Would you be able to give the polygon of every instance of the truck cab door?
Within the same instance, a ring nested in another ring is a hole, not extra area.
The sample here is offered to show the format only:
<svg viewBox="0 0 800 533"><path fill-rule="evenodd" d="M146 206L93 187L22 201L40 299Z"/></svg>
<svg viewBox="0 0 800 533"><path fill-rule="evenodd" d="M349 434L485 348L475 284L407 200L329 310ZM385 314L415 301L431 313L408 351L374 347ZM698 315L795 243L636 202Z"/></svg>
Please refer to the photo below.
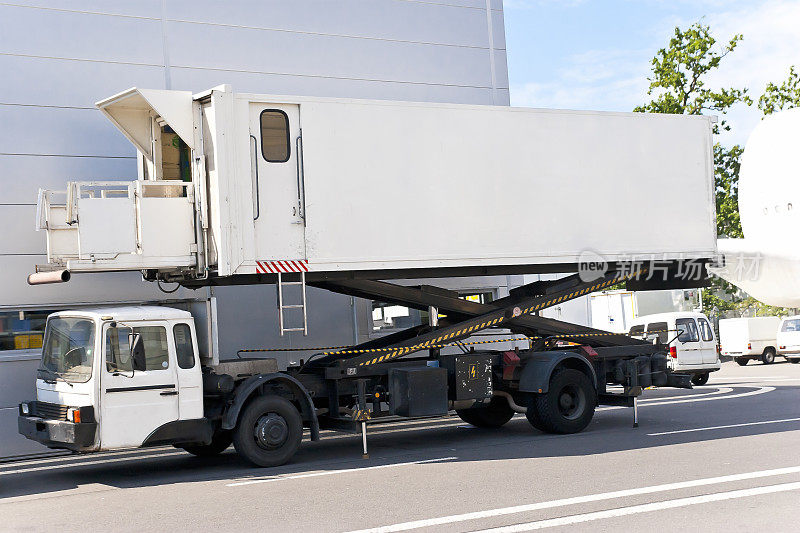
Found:
<svg viewBox="0 0 800 533"><path fill-rule="evenodd" d="M102 449L109 449L140 446L146 443L148 437L165 424L179 420L179 392L177 379L175 354L168 339L168 324L163 321L136 322L135 327L106 327L104 333L104 357L101 370L100 391L100 440ZM133 336L139 334L144 352L144 359L137 369L131 356L130 343Z"/></svg>
<svg viewBox="0 0 800 533"><path fill-rule="evenodd" d="M179 414L180 420L190 420L199 419L204 417L202 383L202 376L196 349L197 343L194 329L189 323L179 322L172 325L171 337L174 345L174 352L176 356L176 369L179 393Z"/></svg>
<svg viewBox="0 0 800 533"><path fill-rule="evenodd" d="M278 267L285 266L285 271L299 271L302 261L306 259L304 183L302 153L302 140L300 130L300 106L295 104L260 104L250 104L250 130L251 174L253 194L253 212L257 261L266 261L269 267L276 260Z"/></svg>

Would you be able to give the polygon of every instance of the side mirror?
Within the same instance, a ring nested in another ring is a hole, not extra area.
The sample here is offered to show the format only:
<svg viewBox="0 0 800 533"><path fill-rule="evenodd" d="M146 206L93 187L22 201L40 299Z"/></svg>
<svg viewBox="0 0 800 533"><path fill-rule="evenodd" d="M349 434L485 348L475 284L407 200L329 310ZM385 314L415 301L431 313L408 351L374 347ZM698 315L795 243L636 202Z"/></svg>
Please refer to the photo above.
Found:
<svg viewBox="0 0 800 533"><path fill-rule="evenodd" d="M144 346L140 333L131 333L129 336L129 343L131 355L132 367L133 372L137 370L142 371L146 370L146 362Z"/></svg>

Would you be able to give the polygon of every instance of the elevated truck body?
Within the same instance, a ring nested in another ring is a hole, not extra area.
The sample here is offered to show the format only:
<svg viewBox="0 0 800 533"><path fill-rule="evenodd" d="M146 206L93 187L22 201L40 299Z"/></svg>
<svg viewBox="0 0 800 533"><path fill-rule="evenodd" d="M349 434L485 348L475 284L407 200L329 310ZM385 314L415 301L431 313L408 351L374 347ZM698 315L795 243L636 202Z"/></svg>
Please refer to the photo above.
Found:
<svg viewBox="0 0 800 533"><path fill-rule="evenodd" d="M377 279L470 275L475 272L572 272L588 251L609 261L707 259L716 252L710 117L542 110L517 108L238 94L223 86L204 93L131 89L100 102L96 106L136 145L140 163L136 182L74 182L64 192L42 191L39 203L39 227L48 229L48 263L76 272L148 269L152 277L201 285L206 279L302 271L322 277L339 274ZM664 231L663 218L680 221Z"/></svg>
<svg viewBox="0 0 800 533"><path fill-rule="evenodd" d="M108 308L58 312L49 318L37 380L37 400L20 404L19 432L48 446L84 452L171 443L201 457L219 453L231 445L256 466L285 464L299 448L305 426L316 441L322 429L361 431L367 456L366 424L403 417L436 416L453 412L477 427L498 428L522 412L534 428L551 433L575 433L587 427L598 403L633 407L636 425L637 398L648 385L690 387L690 375L669 372L665 345L538 316L542 309L623 283L633 290L703 285L706 262L715 256L715 237L711 131L709 118L617 113L597 113L234 94L225 86L200 94L130 89L97 105L138 148L139 178L128 182L71 182L65 192L41 191L37 221L48 237L48 262L28 278L31 284L68 281L71 274L140 269L146 280L178 282L189 287L226 284L278 283L280 333L306 331L305 285L427 311L429 322L348 348L321 348L295 365L279 369L267 346L256 360L215 351L213 300L179 310L166 307ZM398 285L384 280L403 278L578 271L556 280L531 282L490 303L473 302L438 287ZM501 328L524 338L530 348L501 351L474 339L477 333ZM302 328L284 324L284 310L303 311ZM287 300L292 284L301 286L301 304ZM666 232L665 220L679 220Z"/></svg>

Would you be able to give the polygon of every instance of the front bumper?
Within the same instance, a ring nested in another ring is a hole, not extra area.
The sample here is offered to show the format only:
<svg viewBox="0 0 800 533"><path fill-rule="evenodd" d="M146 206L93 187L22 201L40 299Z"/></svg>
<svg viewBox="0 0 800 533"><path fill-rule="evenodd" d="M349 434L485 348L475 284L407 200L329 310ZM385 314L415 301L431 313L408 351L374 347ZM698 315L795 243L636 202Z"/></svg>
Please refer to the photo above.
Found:
<svg viewBox="0 0 800 533"><path fill-rule="evenodd" d="M97 428L97 423L93 422L87 423L74 423L66 421L45 419L37 417L20 415L18 419L18 427L19 433L27 438L38 442L50 448L67 449L75 451L91 451L95 449L95 444Z"/></svg>

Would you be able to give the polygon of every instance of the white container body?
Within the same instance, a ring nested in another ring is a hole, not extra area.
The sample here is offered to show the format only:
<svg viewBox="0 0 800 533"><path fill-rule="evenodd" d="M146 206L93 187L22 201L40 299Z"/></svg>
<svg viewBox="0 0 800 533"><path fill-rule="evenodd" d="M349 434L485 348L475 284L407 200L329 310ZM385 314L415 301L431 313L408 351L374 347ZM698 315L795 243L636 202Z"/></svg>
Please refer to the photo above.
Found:
<svg viewBox="0 0 800 533"><path fill-rule="evenodd" d="M188 98L187 93L130 90L97 104L137 147L144 158L140 179L160 176L160 141L148 144L148 132L168 124L192 149L192 179L200 182L185 193L201 211L191 220L162 225L166 235L186 235L192 242L172 250L147 250L146 243L137 242L138 261L121 254L113 258L81 248L81 256L71 259L67 252L53 262L66 262L74 270L109 270L146 268L196 270L222 276L290 271L345 272L408 270L409 275L449 267L448 275L459 275L458 269L486 267L528 269L546 264L552 272L569 272L589 250L609 261L697 259L714 257L716 249L711 127L709 117L648 114L542 110L501 107L234 94L227 86ZM265 112L284 114L288 125L288 158L269 162L261 149L261 115ZM153 211L136 213L139 228L149 224L142 217L162 219ZM186 249L201 255L195 260L186 260ZM100 228L87 233L103 242Z"/></svg>

